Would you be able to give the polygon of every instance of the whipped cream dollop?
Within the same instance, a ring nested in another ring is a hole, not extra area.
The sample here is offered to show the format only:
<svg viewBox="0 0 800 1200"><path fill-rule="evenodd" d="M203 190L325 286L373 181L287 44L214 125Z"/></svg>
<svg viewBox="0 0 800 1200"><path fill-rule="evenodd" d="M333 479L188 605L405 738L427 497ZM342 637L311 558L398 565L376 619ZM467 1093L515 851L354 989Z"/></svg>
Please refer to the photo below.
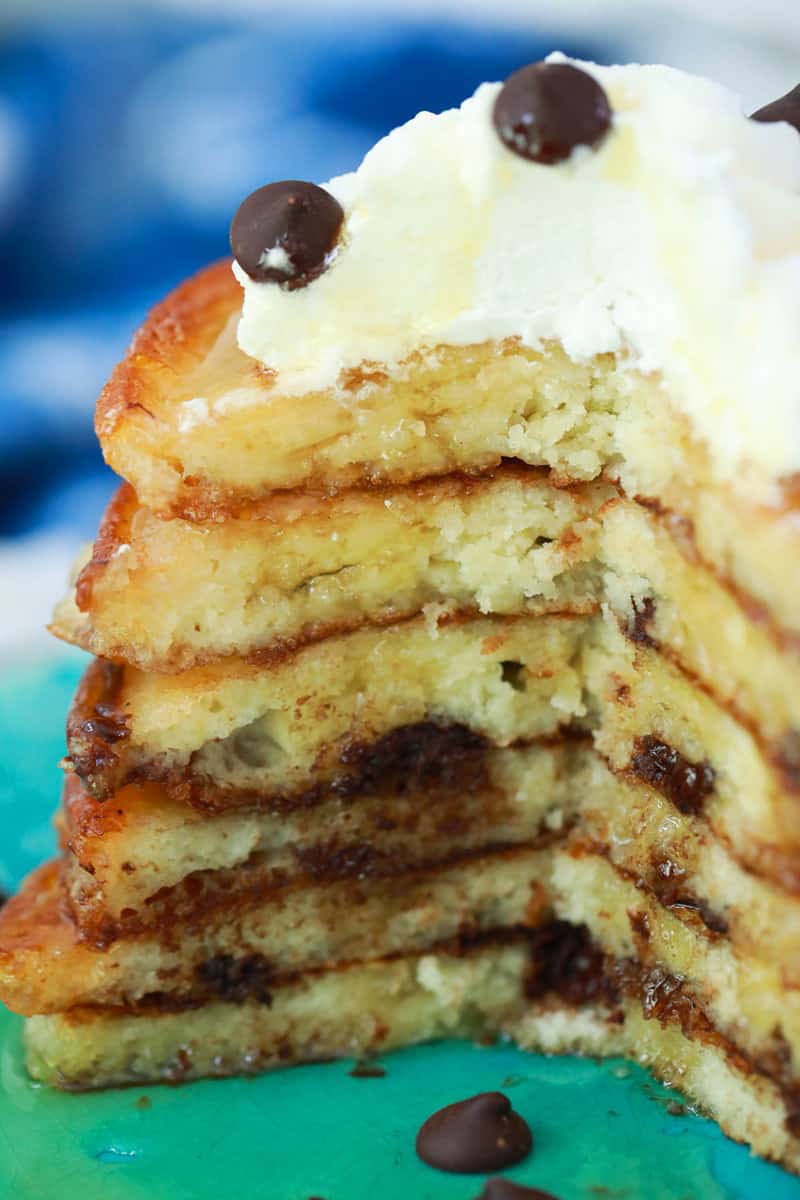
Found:
<svg viewBox="0 0 800 1200"><path fill-rule="evenodd" d="M339 242L327 270L304 289L292 291L251 279L234 263L244 294L238 337L242 350L276 372L279 390L290 393L337 386L342 371L368 361L394 366L415 350L513 337L534 348L554 339L577 361L605 352L621 353L633 369L660 374L672 402L684 411L709 449L716 474L726 479L748 478L765 500L776 478L800 470L800 136L791 126L748 121L736 96L712 82L662 66L576 64L600 82L613 108L613 126L598 147L576 149L565 163L541 166L509 151L493 128L492 111L500 84L484 84L460 108L435 115L423 113L379 142L356 171L325 184L346 213Z"/></svg>

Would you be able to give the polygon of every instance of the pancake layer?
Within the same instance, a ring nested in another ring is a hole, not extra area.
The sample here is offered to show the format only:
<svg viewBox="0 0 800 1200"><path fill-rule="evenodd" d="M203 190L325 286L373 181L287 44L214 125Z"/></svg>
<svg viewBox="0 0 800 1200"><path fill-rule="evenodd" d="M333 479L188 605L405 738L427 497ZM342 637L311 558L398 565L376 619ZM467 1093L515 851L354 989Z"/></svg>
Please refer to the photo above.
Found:
<svg viewBox="0 0 800 1200"><path fill-rule="evenodd" d="M325 498L299 493L273 497L222 523L200 526L184 520L162 521L136 503L132 489L124 485L106 513L91 559L80 573L75 592L58 607L52 631L100 656L125 661L155 672L180 670L227 655L250 656L267 663L304 644L366 624L387 625L423 611L546 612L554 608L591 609L601 584L594 544L595 514L615 490L601 484L555 489L543 473L509 464L486 477L454 476L393 489L353 492Z"/></svg>
<svg viewBox="0 0 800 1200"><path fill-rule="evenodd" d="M95 796L106 797L125 783L143 778L190 784L200 797L217 804L222 790L251 801L254 795L291 799L321 785L343 789L355 787L378 768L369 762L377 742L379 767L384 772L395 749L392 732L414 727L462 727L467 745L477 736L499 746L549 736L578 719L585 712L575 657L587 626L585 618L569 614L537 618L484 618L430 625L423 617L379 630L370 628L305 648L268 669L240 660L227 660L175 676L156 676L128 667L90 667L68 721L68 747L75 769Z"/></svg>
<svg viewBox="0 0 800 1200"><path fill-rule="evenodd" d="M619 385L611 355L585 367L526 349L513 340L464 347L436 347L434 354L417 354L391 376L376 364L350 372L341 389L296 396L281 395L270 373L241 353L235 338L242 297L226 263L221 261L186 283L153 312L98 401L95 426L105 455L117 473L132 483L141 501L155 510L207 520L276 490L297 488L324 493L350 486L403 483L456 470L482 471L494 467L505 457L548 466L565 478L590 478L598 474L610 454ZM564 370L572 370L569 386L564 387Z"/></svg>

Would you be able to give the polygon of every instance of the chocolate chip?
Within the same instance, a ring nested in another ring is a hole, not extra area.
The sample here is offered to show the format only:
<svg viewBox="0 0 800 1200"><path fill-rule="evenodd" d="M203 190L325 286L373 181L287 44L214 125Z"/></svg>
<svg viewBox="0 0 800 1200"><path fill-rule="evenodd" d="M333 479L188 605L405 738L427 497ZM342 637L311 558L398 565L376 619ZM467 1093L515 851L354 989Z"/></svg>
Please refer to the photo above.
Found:
<svg viewBox="0 0 800 1200"><path fill-rule="evenodd" d="M675 893L667 899L659 897L666 908L672 910L685 911L696 914L709 932L725 935L728 931L729 925L725 917L714 911L707 902L690 894Z"/></svg>
<svg viewBox="0 0 800 1200"><path fill-rule="evenodd" d="M553 1195L542 1190L521 1185L500 1177L488 1179L477 1200L558 1200Z"/></svg>
<svg viewBox="0 0 800 1200"><path fill-rule="evenodd" d="M617 999L614 984L607 977L603 952L593 943L588 928L584 925L574 925L555 918L529 932L530 962L525 981L525 993L531 1000L550 995L556 995L565 1003L576 1006L599 1002L614 1003Z"/></svg>
<svg viewBox="0 0 800 1200"><path fill-rule="evenodd" d="M382 1078L386 1076L386 1070L379 1065L367 1062L359 1061L354 1066L348 1073L352 1078Z"/></svg>
<svg viewBox="0 0 800 1200"><path fill-rule="evenodd" d="M340 796L347 797L366 793L380 787L382 794L395 793L409 794L421 790L456 788L465 791L473 791L486 786L488 778L486 762L488 743L484 737L459 724L442 726L430 721L398 727L371 743L350 742L344 745L338 758L343 772L333 780L332 788Z"/></svg>
<svg viewBox="0 0 800 1200"><path fill-rule="evenodd" d="M230 244L236 261L253 280L277 282L292 290L305 286L325 270L340 230L344 215L341 206L327 191L311 183L289 180L269 184L254 191L243 201L233 219L230 232Z"/></svg>
<svg viewBox="0 0 800 1200"><path fill-rule="evenodd" d="M668 1115L675 1116L684 1116L687 1112L687 1106L674 1101L669 1101L665 1107Z"/></svg>
<svg viewBox="0 0 800 1200"><path fill-rule="evenodd" d="M783 776L783 782L788 789L795 792L800 791L800 731L789 729L781 738L774 753L776 764Z"/></svg>
<svg viewBox="0 0 800 1200"><path fill-rule="evenodd" d="M782 97L770 103L750 115L752 119L764 123L785 122L791 125L800 133L800 83L794 88Z"/></svg>
<svg viewBox="0 0 800 1200"><path fill-rule="evenodd" d="M650 734L636 740L630 765L632 772L670 799L679 811L687 815L696 815L701 811L705 799L713 790L715 782L715 772L708 762L691 762L666 743Z"/></svg>
<svg viewBox="0 0 800 1200"><path fill-rule="evenodd" d="M110 745L125 739L129 736L129 730L124 724L95 718L91 718L83 723L83 729L87 737L97 739Z"/></svg>
<svg viewBox="0 0 800 1200"><path fill-rule="evenodd" d="M457 1173L476 1173L497 1170L516 1164L528 1155L532 1147L532 1135L527 1123L512 1109L510 1101L501 1092L487 1092L447 1106L432 1115L420 1128L416 1141L416 1153L426 1163L441 1170Z"/></svg>
<svg viewBox="0 0 800 1200"><path fill-rule="evenodd" d="M229 1003L241 1004L250 999L271 1007L272 998L268 987L275 977L275 971L269 961L262 954L254 953L240 958L227 954L221 954L208 959L196 968L197 979L215 996Z"/></svg>
<svg viewBox="0 0 800 1200"><path fill-rule="evenodd" d="M629 639L637 644L653 647L659 645L648 630L655 618L656 612L655 603L652 597L645 597L638 601L631 597L631 616L628 621L626 633Z"/></svg>
<svg viewBox="0 0 800 1200"><path fill-rule="evenodd" d="M497 97L492 117L497 133L506 146L521 157L543 164L555 164L569 157L577 145L597 145L611 126L611 109L605 92L592 76L570 64L541 62L521 68L507 79Z"/></svg>

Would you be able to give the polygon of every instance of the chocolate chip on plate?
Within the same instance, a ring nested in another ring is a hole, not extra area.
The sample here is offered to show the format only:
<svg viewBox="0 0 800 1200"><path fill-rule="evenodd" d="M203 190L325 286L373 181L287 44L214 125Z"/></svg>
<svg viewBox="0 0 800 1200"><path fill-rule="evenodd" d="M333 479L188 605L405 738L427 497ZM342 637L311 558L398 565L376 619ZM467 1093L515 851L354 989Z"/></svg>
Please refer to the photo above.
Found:
<svg viewBox="0 0 800 1200"><path fill-rule="evenodd" d="M782 97L768 104L751 114L751 119L764 123L785 122L791 125L800 133L800 83L798 85Z"/></svg>
<svg viewBox="0 0 800 1200"><path fill-rule="evenodd" d="M378 1064L369 1061L359 1060L348 1073L352 1078L382 1078L386 1076L386 1070Z"/></svg>
<svg viewBox="0 0 800 1200"><path fill-rule="evenodd" d="M571 64L540 62L523 67L508 77L498 94L493 111L493 121L499 137L508 148L522 157L540 163L550 165L564 161L578 145L596 146L610 128L612 113L605 91L592 76Z"/></svg>
<svg viewBox="0 0 800 1200"><path fill-rule="evenodd" d="M426 1163L441 1170L457 1173L475 1173L495 1171L518 1163L528 1155L532 1147L532 1134L525 1120L514 1111L508 1098L499 1092L487 1092L444 1107L428 1118L419 1130L416 1141L416 1153Z"/></svg>
<svg viewBox="0 0 800 1200"><path fill-rule="evenodd" d="M558 1200L553 1195L536 1188L531 1188L500 1177L488 1179L477 1200Z"/></svg>
<svg viewBox="0 0 800 1200"><path fill-rule="evenodd" d="M235 260L253 280L277 282L290 290L305 286L325 270L339 234L344 215L342 208L333 196L322 188L308 182L288 180L265 185L252 193L240 204L231 224L230 243Z"/></svg>

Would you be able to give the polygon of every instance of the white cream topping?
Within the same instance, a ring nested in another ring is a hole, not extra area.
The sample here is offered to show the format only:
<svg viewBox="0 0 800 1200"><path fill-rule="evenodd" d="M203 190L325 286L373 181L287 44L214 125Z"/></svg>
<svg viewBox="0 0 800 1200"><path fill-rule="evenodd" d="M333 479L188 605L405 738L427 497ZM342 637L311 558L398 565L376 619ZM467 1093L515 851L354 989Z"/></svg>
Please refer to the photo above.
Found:
<svg viewBox="0 0 800 1200"><path fill-rule="evenodd" d="M234 264L245 298L237 337L243 350L278 373L277 387L290 393L335 386L342 370L369 360L394 366L415 349L517 336L531 348L553 338L575 359L621 350L638 370L660 372L673 401L687 414L708 446L720 477L747 476L758 492L780 475L800 469L800 135L787 125L754 123L744 116L737 97L709 81L659 66L602 67L581 63L605 88L614 112L613 128L596 150L580 148L563 164L545 167L520 158L500 143L490 118L500 84L485 84L459 108L435 116L425 112L378 143L355 172L324 185L341 202L346 216L337 254L324 274L296 292L251 280Z"/></svg>
<svg viewBox="0 0 800 1200"><path fill-rule="evenodd" d="M292 262L286 250L281 246L275 246L263 252L260 257L259 262L261 266L282 271L290 275L295 273Z"/></svg>

